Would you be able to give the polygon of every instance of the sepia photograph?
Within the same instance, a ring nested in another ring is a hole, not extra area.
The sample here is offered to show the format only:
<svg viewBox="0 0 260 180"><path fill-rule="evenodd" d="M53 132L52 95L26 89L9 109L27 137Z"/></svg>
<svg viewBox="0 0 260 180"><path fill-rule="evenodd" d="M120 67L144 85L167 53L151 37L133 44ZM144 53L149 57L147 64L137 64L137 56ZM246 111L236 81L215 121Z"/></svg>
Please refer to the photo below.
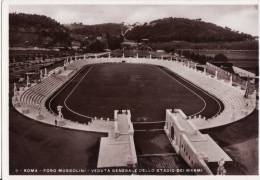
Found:
<svg viewBox="0 0 260 180"><path fill-rule="evenodd" d="M153 3L111 3L81 4L70 2L69 4L57 3L53 4L9 3L6 17L8 37L6 51L8 59L4 59L8 64L8 74L1 78L8 78L8 84L1 87L7 92L2 96L8 96L8 119L4 119L8 137L4 137L8 143L8 151L6 167L10 176L29 175L36 179L38 175L153 175L211 175L215 176L232 175L259 175L259 153L258 143L259 127L258 116L259 64L258 3L207 4Z"/></svg>

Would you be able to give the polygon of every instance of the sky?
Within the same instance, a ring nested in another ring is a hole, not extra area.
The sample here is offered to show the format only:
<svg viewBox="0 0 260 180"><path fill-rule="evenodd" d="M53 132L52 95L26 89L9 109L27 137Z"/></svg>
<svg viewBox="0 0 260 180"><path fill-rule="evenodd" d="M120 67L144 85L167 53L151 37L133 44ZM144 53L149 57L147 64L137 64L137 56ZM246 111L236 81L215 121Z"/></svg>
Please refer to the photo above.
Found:
<svg viewBox="0 0 260 180"><path fill-rule="evenodd" d="M213 23L224 27L226 26L234 30L254 35L258 35L258 7L255 5L13 5L9 7L9 12L25 13L45 15L54 19L63 24L67 24L76 22L86 24L115 23L120 23L124 22L127 24L132 24L136 22L142 23L166 17L180 17L192 19L200 18L204 21Z"/></svg>

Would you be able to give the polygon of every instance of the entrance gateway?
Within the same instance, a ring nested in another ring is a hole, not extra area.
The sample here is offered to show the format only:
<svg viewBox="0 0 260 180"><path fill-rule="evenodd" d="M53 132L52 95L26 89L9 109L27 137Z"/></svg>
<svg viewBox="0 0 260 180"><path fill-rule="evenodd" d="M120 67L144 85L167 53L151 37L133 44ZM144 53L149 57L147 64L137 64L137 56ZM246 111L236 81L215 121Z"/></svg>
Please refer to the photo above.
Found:
<svg viewBox="0 0 260 180"><path fill-rule="evenodd" d="M224 169L224 163L233 161L217 144L208 134L202 134L180 109L166 109L166 121L165 125L164 130L176 152L181 155L187 164L192 168L203 168L203 174L211 174L216 173L217 169L209 169L209 163L216 163L220 165L222 170Z"/></svg>

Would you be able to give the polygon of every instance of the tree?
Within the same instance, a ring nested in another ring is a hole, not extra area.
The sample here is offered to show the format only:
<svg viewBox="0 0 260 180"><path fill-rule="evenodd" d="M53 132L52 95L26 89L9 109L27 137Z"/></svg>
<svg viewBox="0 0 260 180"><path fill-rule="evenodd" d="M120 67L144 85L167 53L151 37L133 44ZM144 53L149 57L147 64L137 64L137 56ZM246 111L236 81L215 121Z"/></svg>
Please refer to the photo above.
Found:
<svg viewBox="0 0 260 180"><path fill-rule="evenodd" d="M121 42L122 44L123 39L122 37L110 36L110 34L107 34L107 36L108 48L112 50L120 48Z"/></svg>
<svg viewBox="0 0 260 180"><path fill-rule="evenodd" d="M89 47L90 51L95 52L100 52L104 51L105 45L105 44L97 40L96 41L92 43Z"/></svg>
<svg viewBox="0 0 260 180"><path fill-rule="evenodd" d="M214 61L217 62L226 62L224 63L228 62L228 60L227 56L221 53L217 54L216 54L214 58Z"/></svg>

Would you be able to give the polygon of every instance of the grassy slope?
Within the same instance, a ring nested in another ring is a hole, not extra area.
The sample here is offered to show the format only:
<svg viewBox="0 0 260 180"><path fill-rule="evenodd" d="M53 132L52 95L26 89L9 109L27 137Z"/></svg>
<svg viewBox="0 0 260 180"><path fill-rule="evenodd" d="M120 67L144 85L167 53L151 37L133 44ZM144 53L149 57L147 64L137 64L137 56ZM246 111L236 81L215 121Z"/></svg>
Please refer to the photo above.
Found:
<svg viewBox="0 0 260 180"><path fill-rule="evenodd" d="M74 131L57 128L36 122L24 117L12 108L10 108L10 170L10 174L14 173L15 168L21 169L26 168L40 168L38 169L47 168L95 168L97 163L97 159L99 148L99 143L100 137L105 136L105 134L81 132L82 131Z"/></svg>
<svg viewBox="0 0 260 180"><path fill-rule="evenodd" d="M252 175L254 174L258 174L258 111L255 110L252 114L242 120L226 126L211 129L203 131L205 133L209 133L213 138L229 155L233 160L240 171L233 172L239 174L248 174Z"/></svg>

